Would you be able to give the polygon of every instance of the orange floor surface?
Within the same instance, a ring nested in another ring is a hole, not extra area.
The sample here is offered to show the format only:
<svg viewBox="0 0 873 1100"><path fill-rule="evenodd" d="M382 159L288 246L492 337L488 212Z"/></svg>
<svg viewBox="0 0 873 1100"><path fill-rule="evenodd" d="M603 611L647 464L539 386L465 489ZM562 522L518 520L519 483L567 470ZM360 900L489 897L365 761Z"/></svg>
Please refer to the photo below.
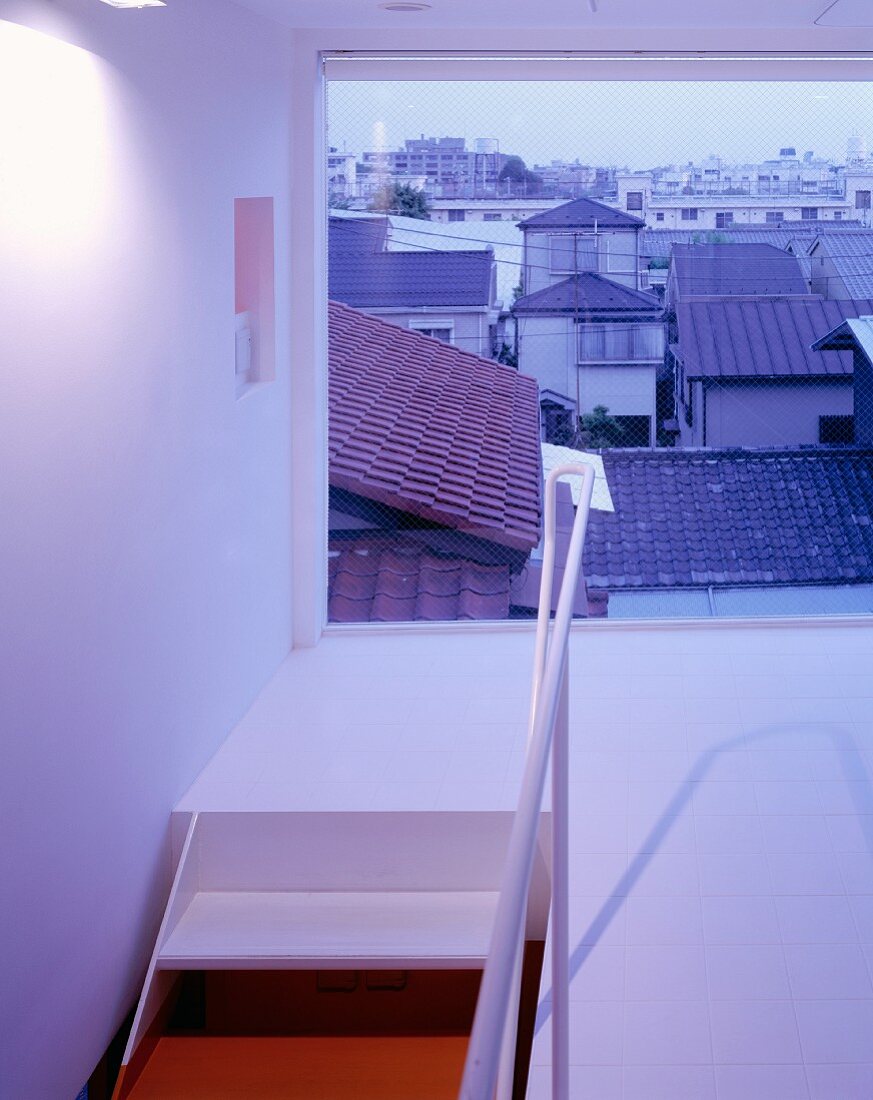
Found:
<svg viewBox="0 0 873 1100"><path fill-rule="evenodd" d="M129 1097L134 1100L332 1100L454 1100L459 1089L468 1039L464 1036L428 1037L162 1037Z"/></svg>

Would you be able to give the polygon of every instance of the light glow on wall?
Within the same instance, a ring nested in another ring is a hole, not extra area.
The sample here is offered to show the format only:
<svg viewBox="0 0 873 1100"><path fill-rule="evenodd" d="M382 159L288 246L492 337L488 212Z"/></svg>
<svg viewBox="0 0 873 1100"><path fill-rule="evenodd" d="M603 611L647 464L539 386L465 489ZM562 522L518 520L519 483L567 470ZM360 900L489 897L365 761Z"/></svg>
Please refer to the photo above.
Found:
<svg viewBox="0 0 873 1100"><path fill-rule="evenodd" d="M100 221L109 186L108 173L109 151L106 92L97 59L87 51L24 26L0 20L0 100L5 106L0 115L0 240L14 255L23 247L23 263L37 251L73 249L91 238Z"/></svg>
<svg viewBox="0 0 873 1100"><path fill-rule="evenodd" d="M128 9L133 8L161 7L166 6L165 0L101 0L105 3L116 8Z"/></svg>

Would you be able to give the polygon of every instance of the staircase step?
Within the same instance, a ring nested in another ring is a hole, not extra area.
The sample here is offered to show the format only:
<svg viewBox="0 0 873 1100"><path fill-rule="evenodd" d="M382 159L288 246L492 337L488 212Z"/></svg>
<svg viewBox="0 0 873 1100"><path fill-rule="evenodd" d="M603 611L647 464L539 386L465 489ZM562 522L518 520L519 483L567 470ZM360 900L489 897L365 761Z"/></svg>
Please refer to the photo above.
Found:
<svg viewBox="0 0 873 1100"><path fill-rule="evenodd" d="M162 943L156 963L158 969L227 969L273 967L304 968L311 966L319 969L376 966L391 962L394 967L409 969L427 967L479 968L487 955L498 896L497 891L423 891L401 892L197 891Z"/></svg>
<svg viewBox="0 0 873 1100"><path fill-rule="evenodd" d="M160 1038L149 1064L127 1095L133 1100L214 1100L218 1097L237 1100L357 1100L456 1100L467 1046L467 1036L387 1037L368 1036L355 1038L299 1037Z"/></svg>

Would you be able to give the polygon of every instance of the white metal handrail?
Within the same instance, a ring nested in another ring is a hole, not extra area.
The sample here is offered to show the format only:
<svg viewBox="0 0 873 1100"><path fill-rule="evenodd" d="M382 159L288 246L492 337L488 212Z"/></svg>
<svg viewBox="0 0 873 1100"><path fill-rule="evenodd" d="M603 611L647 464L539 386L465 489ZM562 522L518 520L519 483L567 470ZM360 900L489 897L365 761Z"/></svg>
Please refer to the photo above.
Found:
<svg viewBox="0 0 873 1100"><path fill-rule="evenodd" d="M484 970L461 1086L460 1100L493 1100L497 1084L502 1050L508 1034L515 1045L514 1015L518 1009L518 987L527 905L547 769L552 755L553 794L552 817L552 1100L567 1100L569 1065L568 838L567 804L568 710L567 654L571 622L594 481L593 466L569 464L552 469L545 484L544 546L532 686L530 737L519 802L513 823L489 951ZM582 476L582 488L568 550L554 622L550 631L553 578L555 566L556 481L568 475Z"/></svg>

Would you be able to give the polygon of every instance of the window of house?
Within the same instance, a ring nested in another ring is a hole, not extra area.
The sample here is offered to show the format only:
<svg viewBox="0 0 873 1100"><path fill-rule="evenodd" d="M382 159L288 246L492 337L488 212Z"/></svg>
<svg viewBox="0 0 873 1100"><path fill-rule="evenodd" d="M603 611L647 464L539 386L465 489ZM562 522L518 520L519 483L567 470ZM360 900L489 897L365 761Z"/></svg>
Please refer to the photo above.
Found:
<svg viewBox="0 0 873 1100"><path fill-rule="evenodd" d="M627 210L641 211L643 208L643 193L639 191L628 191L626 199L626 206Z"/></svg>
<svg viewBox="0 0 873 1100"><path fill-rule="evenodd" d="M780 211L767 211L765 214L765 223L781 223L784 219L784 211L778 210Z"/></svg>
<svg viewBox="0 0 873 1100"><path fill-rule="evenodd" d="M420 334L425 335L449 344L453 343L454 327L452 323L439 321L430 323L426 322L410 321L409 328Z"/></svg>
<svg viewBox="0 0 873 1100"><path fill-rule="evenodd" d="M664 325L625 323L609 324L579 324L579 362L606 361L657 361L664 356Z"/></svg>
<svg viewBox="0 0 873 1100"><path fill-rule="evenodd" d="M681 221L698 221L698 208L681 208Z"/></svg>
<svg viewBox="0 0 873 1100"><path fill-rule="evenodd" d="M716 229L729 228L734 223L734 216L733 212L716 212Z"/></svg>
<svg viewBox="0 0 873 1100"><path fill-rule="evenodd" d="M819 209L816 207L801 207L801 220L818 220L819 214Z"/></svg>
<svg viewBox="0 0 873 1100"><path fill-rule="evenodd" d="M484 213L484 221L501 221L503 216L499 213L489 212Z"/></svg>
<svg viewBox="0 0 873 1100"><path fill-rule="evenodd" d="M657 212L655 216L657 222L663 222L664 220L664 213L662 212Z"/></svg>
<svg viewBox="0 0 873 1100"><path fill-rule="evenodd" d="M871 190L855 190L855 208L860 209L867 210L871 208Z"/></svg>
<svg viewBox="0 0 873 1100"><path fill-rule="evenodd" d="M598 238L592 233L580 233L574 235L568 234L552 235L549 239L550 271L557 273L573 273L598 270Z"/></svg>
<svg viewBox="0 0 873 1100"><path fill-rule="evenodd" d="M821 415L819 419L819 443L824 444L853 444L855 438L854 415Z"/></svg>
<svg viewBox="0 0 873 1100"><path fill-rule="evenodd" d="M833 220L838 221L843 220L843 211L837 210L833 214Z"/></svg>
<svg viewBox="0 0 873 1100"><path fill-rule="evenodd" d="M466 210L461 209L449 209L448 214L448 222L461 222L465 221Z"/></svg>

